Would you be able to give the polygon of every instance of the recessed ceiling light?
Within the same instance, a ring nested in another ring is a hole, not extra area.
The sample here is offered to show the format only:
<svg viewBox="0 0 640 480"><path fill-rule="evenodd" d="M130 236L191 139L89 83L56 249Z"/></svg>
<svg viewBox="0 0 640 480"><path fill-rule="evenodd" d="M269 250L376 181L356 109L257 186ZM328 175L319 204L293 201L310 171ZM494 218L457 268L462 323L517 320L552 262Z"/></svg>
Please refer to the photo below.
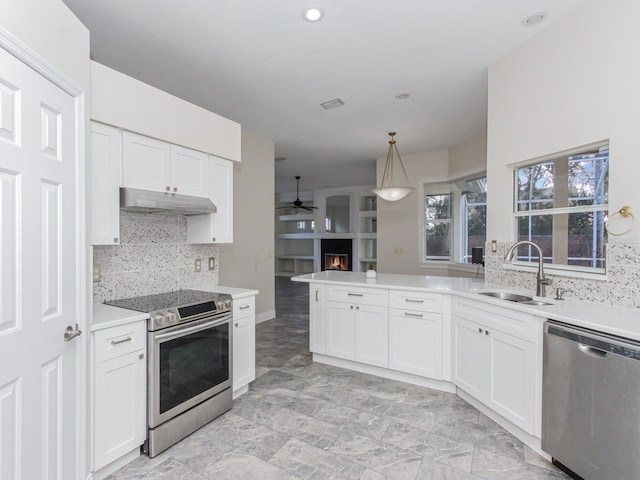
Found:
<svg viewBox="0 0 640 480"><path fill-rule="evenodd" d="M323 108L328 109L336 108L344 105L345 104L341 99L337 98L322 103L320 104Z"/></svg>
<svg viewBox="0 0 640 480"><path fill-rule="evenodd" d="M322 8L316 5L312 5L305 8L302 13L304 19L310 22L316 22L322 19L324 15L324 12Z"/></svg>
<svg viewBox="0 0 640 480"><path fill-rule="evenodd" d="M411 94L407 92L403 92L405 93L402 93L395 95L395 98L401 100L408 99L411 95Z"/></svg>
<svg viewBox="0 0 640 480"><path fill-rule="evenodd" d="M539 12L532 14L525 17L521 20L521 25L528 27L534 26L539 24L543 22L548 16L547 12Z"/></svg>

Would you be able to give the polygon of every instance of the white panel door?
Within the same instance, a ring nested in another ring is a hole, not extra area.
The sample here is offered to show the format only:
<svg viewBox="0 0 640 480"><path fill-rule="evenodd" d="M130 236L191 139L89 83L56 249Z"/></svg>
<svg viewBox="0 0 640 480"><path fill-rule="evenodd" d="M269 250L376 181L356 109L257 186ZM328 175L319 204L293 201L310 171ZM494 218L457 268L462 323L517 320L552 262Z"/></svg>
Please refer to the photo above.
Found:
<svg viewBox="0 0 640 480"><path fill-rule="evenodd" d="M171 165L170 144L159 140L124 131L122 139L123 145L122 172L122 186L156 191L169 192L174 188L171 184Z"/></svg>
<svg viewBox="0 0 640 480"><path fill-rule="evenodd" d="M309 344L310 351L321 354L325 354L327 346L327 325L325 309L325 297L326 287L322 284L315 284L311 283L309 286L309 303L310 307L309 316L309 331L310 335Z"/></svg>
<svg viewBox="0 0 640 480"><path fill-rule="evenodd" d="M76 100L0 48L0 193L2 208L0 218L0 478L15 480L51 479L64 480L79 478L77 454L85 432L77 432L80 419L76 412L78 340L62 341L67 325L84 324L78 304L80 260L84 245L78 245L77 217L82 210L77 195L78 170L80 163L76 132Z"/></svg>
<svg viewBox="0 0 640 480"><path fill-rule="evenodd" d="M209 156L204 153L175 145L171 145L171 187L176 189L175 192L179 194L190 195L201 197L209 197Z"/></svg>
<svg viewBox="0 0 640 480"><path fill-rule="evenodd" d="M355 335L356 330L355 325L355 305L346 303L326 301L326 308L327 330L327 346L326 351L327 355L350 360L355 360L355 344L356 340Z"/></svg>
<svg viewBox="0 0 640 480"><path fill-rule="evenodd" d="M423 312L391 308L389 312L389 368L400 371L435 379L442 379L443 342L442 327L442 315L438 313Z"/></svg>
<svg viewBox="0 0 640 480"><path fill-rule="evenodd" d="M475 323L459 317L452 316L452 380L454 384L469 394L480 400L485 402L486 395L489 364L489 343L484 336L485 328Z"/></svg>
<svg viewBox="0 0 640 480"><path fill-rule="evenodd" d="M384 307L365 305L355 305L356 313L356 330L355 334L356 342L356 353L355 360L364 363L386 368L388 367L388 308Z"/></svg>

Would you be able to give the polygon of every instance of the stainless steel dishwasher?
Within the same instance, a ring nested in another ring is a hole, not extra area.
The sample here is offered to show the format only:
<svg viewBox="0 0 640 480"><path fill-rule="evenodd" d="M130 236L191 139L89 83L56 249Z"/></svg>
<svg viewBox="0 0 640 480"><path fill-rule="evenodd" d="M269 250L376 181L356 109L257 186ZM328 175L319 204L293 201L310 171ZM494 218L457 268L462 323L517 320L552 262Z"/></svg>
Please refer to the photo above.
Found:
<svg viewBox="0 0 640 480"><path fill-rule="evenodd" d="M543 359L542 448L552 456L556 465L587 480L637 480L640 476L640 342L551 321L547 321L544 328Z"/></svg>

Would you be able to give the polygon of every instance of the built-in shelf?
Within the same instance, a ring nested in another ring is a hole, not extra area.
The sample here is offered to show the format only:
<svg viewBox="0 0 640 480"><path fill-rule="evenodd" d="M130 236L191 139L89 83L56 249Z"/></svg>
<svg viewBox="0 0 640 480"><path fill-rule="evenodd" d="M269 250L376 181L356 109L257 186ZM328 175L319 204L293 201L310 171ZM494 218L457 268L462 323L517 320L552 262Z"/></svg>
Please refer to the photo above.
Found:
<svg viewBox="0 0 640 480"><path fill-rule="evenodd" d="M276 242L275 263L276 275L290 276L313 272L321 269L321 239L349 239L353 241L352 266L354 271L365 271L370 263L376 266L377 234L377 197L369 190L373 187L344 187L346 188L319 190L313 193L313 203L319 207L315 211L296 214L280 214L284 210L276 211ZM286 194L280 197L281 205L289 203ZM325 228L335 230L339 233L325 231ZM306 205L310 199L308 195L304 200Z"/></svg>

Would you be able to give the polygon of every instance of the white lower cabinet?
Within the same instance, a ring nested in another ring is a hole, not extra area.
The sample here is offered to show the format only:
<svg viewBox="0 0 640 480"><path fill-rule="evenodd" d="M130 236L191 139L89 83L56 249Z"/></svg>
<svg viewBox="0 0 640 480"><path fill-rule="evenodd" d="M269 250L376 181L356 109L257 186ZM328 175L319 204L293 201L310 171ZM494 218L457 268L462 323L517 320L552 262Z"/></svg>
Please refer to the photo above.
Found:
<svg viewBox="0 0 640 480"><path fill-rule="evenodd" d="M146 320L133 323L100 330L93 333L94 355L94 403L93 407L94 427L94 472L141 446L146 438Z"/></svg>
<svg viewBox="0 0 640 480"><path fill-rule="evenodd" d="M309 347L311 352L322 354L326 354L327 348L327 328L325 308L326 286L319 284L309 284L309 331L310 335L309 342Z"/></svg>
<svg viewBox="0 0 640 480"><path fill-rule="evenodd" d="M535 360L534 343L504 333L497 329L456 316L452 320L452 328L453 382L459 387L511 422L529 433L534 434L535 408Z"/></svg>
<svg viewBox="0 0 640 480"><path fill-rule="evenodd" d="M234 300L233 311L233 332L232 336L233 346L232 380L234 392L243 393L242 389L255 379L255 296L252 295Z"/></svg>
<svg viewBox="0 0 640 480"><path fill-rule="evenodd" d="M327 317L327 354L336 357L382 367L388 367L388 309L381 306L329 301L326 303Z"/></svg>
<svg viewBox="0 0 640 480"><path fill-rule="evenodd" d="M442 314L423 311L389 308L389 368L399 371L435 379L442 379L443 348Z"/></svg>

